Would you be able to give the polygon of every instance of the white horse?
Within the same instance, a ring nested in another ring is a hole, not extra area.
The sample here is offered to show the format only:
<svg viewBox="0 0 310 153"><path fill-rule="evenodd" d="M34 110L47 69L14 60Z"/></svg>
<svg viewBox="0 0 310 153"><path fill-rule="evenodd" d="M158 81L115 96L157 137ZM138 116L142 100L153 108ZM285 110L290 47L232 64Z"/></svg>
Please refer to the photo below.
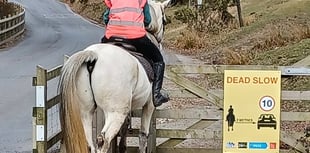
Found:
<svg viewBox="0 0 310 153"><path fill-rule="evenodd" d="M152 100L152 84L149 80L143 67L136 58L122 48L111 44L94 44L81 51L74 54L67 60L63 67L59 83L59 92L61 96L61 121L63 137L61 148L61 152L74 153L85 153L89 152L94 153L107 153L110 147L111 142L118 133L131 110L142 108L142 112L139 147L140 153L145 153L147 144L147 139L152 115L155 109ZM162 2L149 1L153 20L151 30L155 34L155 38L159 41L162 41L163 31L164 9L172 5L171 0L167 0ZM102 130L97 139L96 147L92 140L92 119L96 109L102 109L104 113L105 122Z"/></svg>

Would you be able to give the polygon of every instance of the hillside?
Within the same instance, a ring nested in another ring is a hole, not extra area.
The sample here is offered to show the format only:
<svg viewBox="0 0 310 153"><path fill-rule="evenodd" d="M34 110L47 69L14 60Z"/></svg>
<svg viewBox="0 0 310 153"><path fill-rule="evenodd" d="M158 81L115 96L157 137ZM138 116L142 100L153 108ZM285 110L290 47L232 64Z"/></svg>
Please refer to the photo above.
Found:
<svg viewBox="0 0 310 153"><path fill-rule="evenodd" d="M164 44L168 47L173 48L179 53L189 55L193 55L209 64L257 64L290 65L306 56L310 55L309 45L310 31L310 0L262 0L258 1L254 0L241 1L242 10L245 26L241 28L236 27L224 29L217 34L195 32L195 29L188 29L186 23L182 23L174 18L174 12L185 6L176 6L167 10L167 14L171 21L167 26ZM102 0L88 0L87 4L83 4L75 2L71 6L76 12L97 22L101 23L101 17L104 7ZM236 10L233 6L229 11L236 17ZM266 56L270 57L262 61ZM272 52L274 57L270 58ZM189 43L189 47L184 45ZM281 57L285 55L285 58Z"/></svg>
<svg viewBox="0 0 310 153"><path fill-rule="evenodd" d="M175 12L188 7L179 5L167 9L166 14L171 21L166 27L166 33L164 39L164 46L180 54L189 55L202 61L208 64L251 64L288 66L310 55L310 0L262 0L258 1L254 0L241 0L242 14L245 26L240 28L234 23L216 33L202 32L189 27L187 23L182 23L182 21L175 19ZM105 7L102 0L89 0L84 4L77 2L70 4L73 10L82 15L98 23L102 23L101 15ZM303 86L296 85L296 83L287 85L287 88L298 87L302 89L310 89L310 81L307 80L300 82ZM229 12L237 19L236 7L230 7Z"/></svg>

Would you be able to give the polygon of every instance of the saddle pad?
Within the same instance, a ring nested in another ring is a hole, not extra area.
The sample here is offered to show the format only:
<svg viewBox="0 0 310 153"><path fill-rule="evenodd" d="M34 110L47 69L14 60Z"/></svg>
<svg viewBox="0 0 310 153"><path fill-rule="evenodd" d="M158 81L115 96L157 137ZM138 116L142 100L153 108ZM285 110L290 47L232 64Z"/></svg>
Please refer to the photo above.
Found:
<svg viewBox="0 0 310 153"><path fill-rule="evenodd" d="M112 41L113 42L108 42L108 43L121 47L127 51L132 55L138 59L139 61L143 66L147 74L148 78L150 82L153 82L154 78L154 72L152 66L152 62L143 57L144 56L140 53L136 52L136 48L132 45L128 43L121 41L114 42Z"/></svg>
<svg viewBox="0 0 310 153"><path fill-rule="evenodd" d="M150 81L151 82L155 81L154 80L154 72L152 67L151 62L144 58L142 54L130 51L129 52L129 53L136 57L143 66L145 70Z"/></svg>

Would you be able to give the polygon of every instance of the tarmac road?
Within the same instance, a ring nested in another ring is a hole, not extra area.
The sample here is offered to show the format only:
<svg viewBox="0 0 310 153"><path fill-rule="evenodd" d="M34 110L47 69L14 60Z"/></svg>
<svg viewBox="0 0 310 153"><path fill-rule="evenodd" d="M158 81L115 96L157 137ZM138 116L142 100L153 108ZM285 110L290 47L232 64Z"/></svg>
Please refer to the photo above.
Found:
<svg viewBox="0 0 310 153"><path fill-rule="evenodd" d="M0 153L25 153L32 152L32 108L35 104L35 90L32 86L32 78L35 74L36 66L41 65L48 69L63 63L63 58L65 54L70 55L75 52L82 49L91 44L99 42L104 30L104 29L89 22L77 15L71 12L66 5L55 0L12 0L22 5L26 10L26 32L23 40L13 47L0 50Z"/></svg>

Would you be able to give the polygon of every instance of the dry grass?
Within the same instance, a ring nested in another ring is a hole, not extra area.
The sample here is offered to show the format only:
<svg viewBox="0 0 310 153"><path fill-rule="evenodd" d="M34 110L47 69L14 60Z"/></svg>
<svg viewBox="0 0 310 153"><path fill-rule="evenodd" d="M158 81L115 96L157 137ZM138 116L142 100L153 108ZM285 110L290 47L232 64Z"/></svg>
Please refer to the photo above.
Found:
<svg viewBox="0 0 310 153"><path fill-rule="evenodd" d="M216 46L208 49L196 57L200 57L202 59L207 59L212 53L212 55L220 53L223 54L222 58L226 58L225 61L221 60L214 63L223 64L249 64L252 60L256 58L258 54L266 53L270 50L290 46L308 38L310 38L309 32L310 26L308 18L303 20L305 21L300 21L300 19L290 19L275 22L264 26L256 31L249 34L248 35L236 36L235 39L231 39L231 37L225 37L221 39L217 42L215 42ZM274 56L273 58L277 59L281 54ZM238 55L241 54L242 56Z"/></svg>
<svg viewBox="0 0 310 153"><path fill-rule="evenodd" d="M194 48L198 49L205 48L209 46L207 39L208 39L207 35L200 35L194 31L186 30L182 32L181 32L179 37L177 37L173 44L175 47L185 49L185 50Z"/></svg>
<svg viewBox="0 0 310 153"><path fill-rule="evenodd" d="M310 1L306 0L285 0L262 0L260 1L250 0L248 1L243 1L242 4L243 16L245 27L236 29L236 22L234 22L227 27L227 29L220 31L219 34L212 34L200 31L198 32L193 29L189 30L188 29L179 31L178 34L173 38L165 39L166 46L175 48L180 53L188 55L196 55L197 58L209 64L251 64L253 60L265 53L268 54L268 51L281 48L285 48L293 45L298 48L295 44L305 39L310 38L310 10L305 6L310 6ZM230 8L229 11L236 17L236 12L235 8ZM278 59L281 54L277 54L273 59ZM304 56L304 54L295 53L301 56ZM296 49L295 52L299 52Z"/></svg>
<svg viewBox="0 0 310 153"><path fill-rule="evenodd" d="M263 35L260 35L261 37L254 38L257 39L257 40L252 49L257 50L269 50L274 48L279 47L285 46L292 42L297 42L307 38L310 38L310 22L308 21L304 21L304 23L299 23L294 19L292 19L288 18L286 24L282 24L277 23L271 24L266 25L263 31L262 30Z"/></svg>
<svg viewBox="0 0 310 153"><path fill-rule="evenodd" d="M250 64L267 65L277 65L288 66L293 64L291 63L295 63L310 55L310 39L305 39L298 42L285 46L281 47L277 47L271 50L266 51L258 53L253 58Z"/></svg>
<svg viewBox="0 0 310 153"><path fill-rule="evenodd" d="M77 0L73 3L71 3L67 0L64 2L67 3L68 3L73 10L74 11L79 14L86 18L87 18L93 21L94 22L101 24L103 23L102 16L103 13L106 7L105 6L102 0L88 0L88 2L84 4L85 3L81 3Z"/></svg>
<svg viewBox="0 0 310 153"><path fill-rule="evenodd" d="M0 19L4 17L4 16L8 16L10 14L14 14L15 10L14 4L12 3L6 3L0 2Z"/></svg>

